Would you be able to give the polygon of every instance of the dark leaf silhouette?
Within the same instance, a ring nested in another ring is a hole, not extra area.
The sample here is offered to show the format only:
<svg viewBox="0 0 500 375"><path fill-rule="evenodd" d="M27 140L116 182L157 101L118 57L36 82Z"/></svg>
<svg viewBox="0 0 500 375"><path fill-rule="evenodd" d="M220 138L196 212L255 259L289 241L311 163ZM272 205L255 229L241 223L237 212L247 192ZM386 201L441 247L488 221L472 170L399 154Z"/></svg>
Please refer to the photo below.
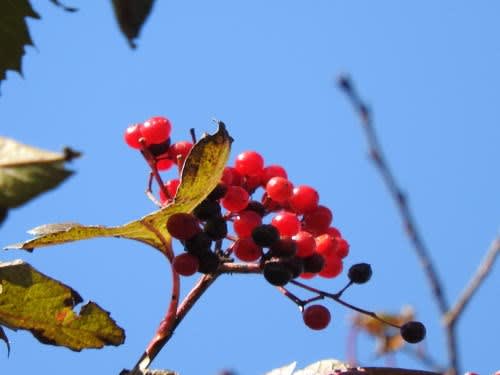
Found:
<svg viewBox="0 0 500 375"><path fill-rule="evenodd" d="M113 0L113 7L120 29L127 39L131 48L135 48L137 46L133 40L137 38L144 23L151 11L154 0Z"/></svg>

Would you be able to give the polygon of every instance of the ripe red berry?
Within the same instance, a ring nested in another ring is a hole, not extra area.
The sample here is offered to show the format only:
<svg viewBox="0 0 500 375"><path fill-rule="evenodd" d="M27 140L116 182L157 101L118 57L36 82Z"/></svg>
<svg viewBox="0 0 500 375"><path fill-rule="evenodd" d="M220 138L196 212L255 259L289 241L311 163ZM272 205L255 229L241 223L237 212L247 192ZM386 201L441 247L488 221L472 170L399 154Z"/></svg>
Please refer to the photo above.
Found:
<svg viewBox="0 0 500 375"><path fill-rule="evenodd" d="M277 202L282 203L286 202L291 196L293 191L293 185L288 179L281 177L272 177L265 186L266 191L269 197L273 200Z"/></svg>
<svg viewBox="0 0 500 375"><path fill-rule="evenodd" d="M289 201L291 207L296 213L301 214L310 211L314 210L318 205L319 199L319 195L317 191L313 188L309 186L305 185L300 185L302 186L295 187Z"/></svg>
<svg viewBox="0 0 500 375"><path fill-rule="evenodd" d="M305 279L311 279L317 275L314 273L306 272L302 272L299 277Z"/></svg>
<svg viewBox="0 0 500 375"><path fill-rule="evenodd" d="M157 169L161 171L165 171L171 168L174 164L173 160L172 160L168 158L159 158L158 160L157 158L156 165Z"/></svg>
<svg viewBox="0 0 500 375"><path fill-rule="evenodd" d="M327 231L332 221L333 217L331 210L325 206L319 205L317 208L304 214L303 223L303 228L308 231L316 235L318 235Z"/></svg>
<svg viewBox="0 0 500 375"><path fill-rule="evenodd" d="M296 214L286 211L280 211L272 220L272 225L277 228L281 236L289 236L287 237L293 236L299 232L300 228L300 222Z"/></svg>
<svg viewBox="0 0 500 375"><path fill-rule="evenodd" d="M325 232L327 234L331 235L333 237L342 237L341 233L337 228L333 227L329 227Z"/></svg>
<svg viewBox="0 0 500 375"><path fill-rule="evenodd" d="M221 179L223 183L224 183L228 186L241 186L243 182L243 177L241 173L234 168L232 167L225 167L223 171L222 179Z"/></svg>
<svg viewBox="0 0 500 375"><path fill-rule="evenodd" d="M239 186L228 186L226 193L222 199L221 198L221 203L223 207L232 212L238 212L243 210L247 207L249 199L249 195L246 190Z"/></svg>
<svg viewBox="0 0 500 375"><path fill-rule="evenodd" d="M322 269L319 273L320 276L326 278L333 278L339 275L342 271L343 267L343 263L341 259L334 255L332 256L324 257L325 261L325 263Z"/></svg>
<svg viewBox="0 0 500 375"><path fill-rule="evenodd" d="M159 144L166 141L170 136L172 126L170 122L167 118L160 116L156 116L158 117L153 117L146 121L144 123L141 128L141 133L145 140L148 145L155 144Z"/></svg>
<svg viewBox="0 0 500 375"><path fill-rule="evenodd" d="M258 173L257 175L254 175L246 176L244 180L244 186L246 190L250 193L252 193L258 188L261 186L261 177Z"/></svg>
<svg viewBox="0 0 500 375"><path fill-rule="evenodd" d="M245 151L237 156L235 163L235 169L243 175L247 175L250 176L254 175L258 175L262 172L264 165L264 160L262 156L258 153L254 151Z"/></svg>
<svg viewBox="0 0 500 375"><path fill-rule="evenodd" d="M337 241L338 238L335 238L327 234L324 234L319 236L315 238L316 244L316 252L326 257L336 255Z"/></svg>
<svg viewBox="0 0 500 375"><path fill-rule="evenodd" d="M167 229L171 236L180 240L187 240L193 237L201 231L197 218L193 215L188 213L176 213L169 217L166 225Z"/></svg>
<svg viewBox="0 0 500 375"><path fill-rule="evenodd" d="M186 141L180 141L171 145L168 152L170 159L174 161L178 166L180 168L183 164L189 153L193 147L193 143Z"/></svg>
<svg viewBox="0 0 500 375"><path fill-rule="evenodd" d="M124 139L128 146L135 149L140 149L141 145L139 141L142 136L141 131L142 124L136 124L129 126L125 131L124 135Z"/></svg>
<svg viewBox="0 0 500 375"><path fill-rule="evenodd" d="M239 237L242 238L250 237L252 232L254 228L262 224L262 217L255 211L246 210L239 213L236 217L233 222L233 226L234 230Z"/></svg>
<svg viewBox="0 0 500 375"><path fill-rule="evenodd" d="M197 272L199 267L199 261L197 257L189 253L182 253L182 254L175 256L173 262L173 267L176 272L183 276L190 276Z"/></svg>
<svg viewBox="0 0 500 375"><path fill-rule="evenodd" d="M262 253L262 248L256 245L251 238L240 238L232 245L232 250L236 257L243 261L248 262L252 262L256 261L261 257Z"/></svg>
<svg viewBox="0 0 500 375"><path fill-rule="evenodd" d="M168 181L164 184L164 185L167 191L167 192L171 198L175 197L180 181L179 179L173 179ZM165 196L165 195L161 189L159 193L160 198L160 202L163 204L170 200Z"/></svg>
<svg viewBox="0 0 500 375"><path fill-rule="evenodd" d="M316 249L316 242L314 237L308 232L304 231L300 231L292 238L296 241L297 251L297 256L304 258L311 256L315 253Z"/></svg>
<svg viewBox="0 0 500 375"><path fill-rule="evenodd" d="M325 328L329 325L331 319L331 315L328 309L321 305L311 305L306 307L303 313L303 319L305 324L310 328L314 330L321 330Z"/></svg>
<svg viewBox="0 0 500 375"><path fill-rule="evenodd" d="M278 165L270 165L266 167L265 167L262 172L261 177L263 185L265 186L270 179L274 177L281 177L287 179L288 177L286 171L282 166Z"/></svg>
<svg viewBox="0 0 500 375"><path fill-rule="evenodd" d="M336 238L337 244L335 251L336 255L341 258L345 258L349 253L349 248L350 248L349 244L345 239L341 238Z"/></svg>

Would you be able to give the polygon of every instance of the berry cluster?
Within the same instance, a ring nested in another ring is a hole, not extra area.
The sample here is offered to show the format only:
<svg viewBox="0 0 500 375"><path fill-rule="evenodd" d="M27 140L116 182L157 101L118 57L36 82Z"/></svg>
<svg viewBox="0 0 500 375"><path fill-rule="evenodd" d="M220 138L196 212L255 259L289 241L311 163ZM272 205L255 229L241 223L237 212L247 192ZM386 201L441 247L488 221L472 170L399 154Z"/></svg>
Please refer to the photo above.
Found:
<svg viewBox="0 0 500 375"><path fill-rule="evenodd" d="M266 165L261 154L254 151L245 151L237 156L234 165L225 167L220 182L191 213L183 212L171 215L167 221L166 228L170 235L181 243L184 251L174 257L173 268L179 275L188 276L197 273L215 273L222 263L232 262L234 257L247 264L257 265L267 281L278 288L301 308L304 322L310 329L319 330L327 327L331 318L329 310L322 305L309 303L325 297L339 301L342 293L351 285L365 283L371 278L372 272L370 264L362 263L352 266L348 272L349 284L337 294L329 294L304 285L295 279L310 279L317 276L330 279L339 275L343 269L343 259L349 254L349 244L332 224L333 215L329 208L321 204L318 192L310 185L294 185L283 166L274 164ZM125 141L130 147L140 150L151 168L152 173L159 185L159 203L151 194L151 177L148 191L151 198L161 206L169 204L175 196L180 182L177 177L164 183L159 174L177 164L179 173L196 140L192 129L192 142L184 141L170 144L171 122L163 117L154 117L141 124L136 124L126 128ZM403 338L409 342L421 341L425 333L417 323L405 325L402 329ZM283 287L290 282L319 295L309 300L300 300Z"/></svg>

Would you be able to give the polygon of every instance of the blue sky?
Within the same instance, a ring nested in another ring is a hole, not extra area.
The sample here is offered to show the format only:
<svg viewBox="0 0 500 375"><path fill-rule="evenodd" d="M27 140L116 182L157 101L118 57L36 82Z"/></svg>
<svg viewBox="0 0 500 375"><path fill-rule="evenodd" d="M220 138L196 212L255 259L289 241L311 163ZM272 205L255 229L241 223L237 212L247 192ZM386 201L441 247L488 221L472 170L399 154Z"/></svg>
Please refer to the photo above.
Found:
<svg viewBox="0 0 500 375"><path fill-rule="evenodd" d="M71 166L78 173L63 186L10 213L0 232L3 245L29 238L25 231L43 223L75 221L85 224L117 225L142 216L155 209L144 195L147 167L139 156L123 144L122 133L127 125L160 114L172 119L174 139L188 139L190 126L200 133L214 130L213 116L225 121L234 140L232 157L246 149L260 150L267 162L285 165L294 183L315 185L323 202L333 210L334 221L351 244L347 265L362 261L372 263L374 276L369 284L350 290L345 299L372 310L398 311L404 303L412 305L428 328L427 350L440 360L445 358L444 341L436 309L426 281L402 229L395 207L369 160L363 134L351 106L335 86L335 77L342 72L349 72L374 112L376 126L389 162L408 195L419 226L446 287L447 298L453 302L471 276L499 228L498 163L500 74L499 5L494 1L421 1L417 2L305 1L158 1L138 41L138 50L131 51L117 28L109 2L71 1L80 11L67 14L47 1L37 0L32 3L43 19L28 21L36 47L28 49L23 63L24 79L12 72L1 86L0 115L1 135L54 151L68 145L86 154ZM33 253L3 252L2 261L21 257L42 271L76 288L84 298L99 302L127 331L127 340L121 347L75 353L66 349L40 345L29 333L10 333L13 353L0 362L5 373L114 373L133 365L152 335L166 308L170 280L166 263L157 252L133 241L107 239L82 242L41 250ZM218 281L188 316L152 367L174 369L184 374L216 374L219 369L233 368L241 375L259 374L297 359L300 366L325 358L344 358L350 312L330 303L334 321L328 330L314 333L305 327L295 306L257 276L227 276ZM460 357L463 369L485 374L498 370L498 284L500 269L496 267L464 314L459 324ZM374 360L372 340L360 340L359 360L366 365L385 365L384 360ZM335 292L345 282L345 275L331 281L316 281L315 285ZM420 366L402 353L395 361L401 367ZM195 278L189 278L182 287L186 293Z"/></svg>

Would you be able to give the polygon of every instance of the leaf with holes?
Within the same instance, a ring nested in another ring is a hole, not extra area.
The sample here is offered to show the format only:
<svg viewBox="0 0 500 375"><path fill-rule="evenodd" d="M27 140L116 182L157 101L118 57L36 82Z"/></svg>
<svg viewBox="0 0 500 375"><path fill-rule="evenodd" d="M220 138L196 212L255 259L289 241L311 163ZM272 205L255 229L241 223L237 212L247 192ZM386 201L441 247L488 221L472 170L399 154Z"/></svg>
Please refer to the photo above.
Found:
<svg viewBox="0 0 500 375"><path fill-rule="evenodd" d="M29 232L37 237L23 243L11 245L6 248L31 250L36 248L99 237L117 237L131 239L146 243L164 252L168 252L170 248L170 236L166 228L166 221L172 214L180 212L191 212L213 189L219 182L228 159L232 140L225 127L220 121L218 131L214 134L205 136L196 143L187 158L181 172L181 181L175 197L172 203L161 209L139 219L117 227L91 226L84 226L76 223L54 224L45 225L33 229Z"/></svg>
<svg viewBox="0 0 500 375"><path fill-rule="evenodd" d="M78 293L69 287L41 273L25 262L18 260L10 263L0 263L0 325L16 330L20 329L29 330L37 339L43 343L67 347L72 350L79 351L86 348L101 348L106 345L119 345L123 343L125 338L124 332L115 322L106 311L93 302L83 305L78 313L73 310L82 300Z"/></svg>

